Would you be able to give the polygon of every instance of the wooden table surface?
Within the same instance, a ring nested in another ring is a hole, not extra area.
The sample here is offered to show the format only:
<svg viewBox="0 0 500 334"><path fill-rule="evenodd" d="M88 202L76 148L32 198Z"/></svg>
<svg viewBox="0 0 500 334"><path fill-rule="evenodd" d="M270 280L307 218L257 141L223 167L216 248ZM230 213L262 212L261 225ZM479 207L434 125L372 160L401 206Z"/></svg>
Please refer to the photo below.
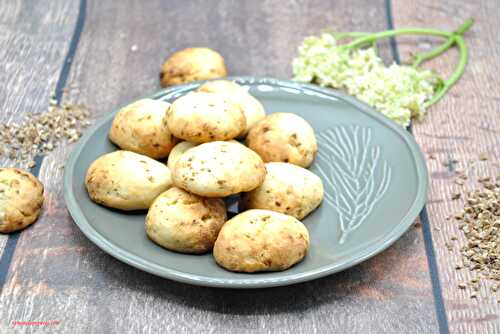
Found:
<svg viewBox="0 0 500 334"><path fill-rule="evenodd" d="M0 0L0 122L14 122L30 112L46 110L50 93L56 89L58 101L85 104L96 118L137 98L160 89L158 79L159 66L171 52L189 46L210 46L224 55L231 75L268 76L287 79L291 77L290 63L302 38L328 28L344 31L374 31L411 26L426 26L452 30L469 17L476 18L476 24L466 36L471 58L463 79L440 103L432 107L424 122L414 124L413 133L426 156L431 182L428 204L416 225L385 252L353 268L332 276L293 286L260 290L241 291L195 287L155 277L124 264L103 252L85 238L69 216L62 197L62 170L58 169L72 149L72 145L59 148L45 158L34 171L46 186L45 210L37 223L20 233L0 236L0 333L22 332L94 333L234 333L500 333L500 296L481 290L480 298L472 299L456 285L471 276L465 271L455 271L454 266L459 260L458 252L449 252L445 245L451 235L459 236L458 244L463 241L454 224L444 218L460 208L460 201L452 201L449 194L459 187L453 183L455 169L485 153L491 158L475 165L474 174L483 175L500 170L500 81L497 72L500 67L500 35L497 31L500 13L497 1L370 0L250 1L175 0L170 1ZM413 50L431 47L430 40L420 38L400 40L381 49L387 61L399 55L403 60ZM429 65L442 73L449 73L455 64L456 52L450 52ZM13 321L57 321L51 326L14 326ZM8 161L0 160L0 165L9 165Z"/></svg>

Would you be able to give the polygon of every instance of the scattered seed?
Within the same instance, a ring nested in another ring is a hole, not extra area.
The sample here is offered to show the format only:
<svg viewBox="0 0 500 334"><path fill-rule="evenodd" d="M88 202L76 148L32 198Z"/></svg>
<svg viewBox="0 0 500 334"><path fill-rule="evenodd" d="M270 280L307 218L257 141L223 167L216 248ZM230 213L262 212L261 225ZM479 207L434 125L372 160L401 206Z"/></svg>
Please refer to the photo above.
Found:
<svg viewBox="0 0 500 334"><path fill-rule="evenodd" d="M457 192L455 194L454 192L451 196L451 199L454 200L456 200L460 198L461 197L461 193Z"/></svg>
<svg viewBox="0 0 500 334"><path fill-rule="evenodd" d="M490 190L495 190L493 189L497 186L496 185L492 183L487 182L483 184L484 188Z"/></svg>
<svg viewBox="0 0 500 334"><path fill-rule="evenodd" d="M478 180L481 183L488 182L492 179L491 178L490 176L481 176L483 177L479 177Z"/></svg>
<svg viewBox="0 0 500 334"><path fill-rule="evenodd" d="M488 279L494 281L500 281L500 188L491 182L492 177L486 176L478 178L483 188L467 190L464 194L464 205L461 211L453 215L454 219L458 221L458 229L464 234L465 244L460 245L459 249L462 259L463 265L455 265L455 269L460 269L465 268L472 272L477 276L471 279L468 284L460 283L458 288L463 289L469 288L472 292L469 298L477 298L475 291L479 291L482 279ZM488 291L495 292L499 290L499 284L494 284L489 287ZM457 236L451 236L449 240L458 240ZM448 242L445 246L450 249ZM484 283L489 284L489 280Z"/></svg>
<svg viewBox="0 0 500 334"><path fill-rule="evenodd" d="M71 143L79 139L84 128L88 126L89 111L82 106L65 104L57 106L57 102L53 96L49 102L48 110L45 112L31 113L18 123L0 123L0 141L2 147L0 151L0 155L9 158L17 166L21 168L32 168L36 165L33 159L37 156L42 156L52 151L65 140Z"/></svg>
<svg viewBox="0 0 500 334"><path fill-rule="evenodd" d="M479 155L479 160L483 161L488 160L488 157L486 153L482 153L480 154Z"/></svg>

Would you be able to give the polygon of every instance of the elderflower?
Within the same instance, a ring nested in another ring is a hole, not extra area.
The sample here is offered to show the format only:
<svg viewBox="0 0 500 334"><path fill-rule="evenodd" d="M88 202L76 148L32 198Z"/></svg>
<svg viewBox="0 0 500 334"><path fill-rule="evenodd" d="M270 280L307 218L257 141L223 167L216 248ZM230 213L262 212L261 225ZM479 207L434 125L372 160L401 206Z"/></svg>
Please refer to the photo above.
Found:
<svg viewBox="0 0 500 334"><path fill-rule="evenodd" d="M387 67L376 53L374 48L359 49L351 50L338 44L333 35L325 33L318 37L307 37L299 48L299 56L293 60L293 65L294 80L305 82L314 82L320 85L341 89L374 107L383 114L403 126L408 126L412 118L421 119L425 113L425 102L431 99L440 81L437 75L429 70L424 70L409 66L393 64Z"/></svg>

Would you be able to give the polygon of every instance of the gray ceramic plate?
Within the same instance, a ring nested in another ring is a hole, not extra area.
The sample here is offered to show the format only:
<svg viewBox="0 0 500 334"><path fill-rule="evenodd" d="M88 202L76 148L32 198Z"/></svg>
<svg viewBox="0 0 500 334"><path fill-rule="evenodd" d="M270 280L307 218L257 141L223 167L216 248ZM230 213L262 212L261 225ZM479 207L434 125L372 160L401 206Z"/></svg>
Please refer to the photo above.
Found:
<svg viewBox="0 0 500 334"><path fill-rule="evenodd" d="M117 149L106 137L115 113L110 113L89 130L72 153L67 165L64 182L67 207L76 223L86 236L107 253L135 267L166 278L197 285L238 288L259 288L291 284L310 280L334 273L355 265L379 253L393 243L410 227L425 203L428 183L426 167L421 153L413 138L408 132L357 100L339 92L314 86L263 78L239 77L233 79L249 88L251 93L263 103L267 112L292 112L305 118L315 129L319 145L319 154L310 169L322 178L325 188L325 199L318 209L303 220L310 232L311 246L305 260L285 272L246 274L229 272L217 266L211 254L201 255L186 255L168 251L156 245L147 238L143 226L145 213L123 213L100 206L90 201L84 186L85 172L91 162L100 156ZM168 89L157 94L152 98L170 101L197 87L199 82Z"/></svg>

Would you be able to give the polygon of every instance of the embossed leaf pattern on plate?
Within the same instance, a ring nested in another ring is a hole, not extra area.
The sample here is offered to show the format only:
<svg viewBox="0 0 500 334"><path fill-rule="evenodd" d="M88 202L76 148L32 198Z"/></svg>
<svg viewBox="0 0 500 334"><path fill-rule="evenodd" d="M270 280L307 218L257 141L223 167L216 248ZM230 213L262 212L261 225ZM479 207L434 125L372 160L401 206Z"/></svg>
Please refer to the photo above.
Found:
<svg viewBox="0 0 500 334"><path fill-rule="evenodd" d="M372 145L372 129L355 125L339 126L320 132L318 136L319 149L317 158L321 161L315 165L324 182L330 183L329 191L325 191L325 201L336 210L339 220L341 233L339 243L343 244L349 235L363 224L386 192L391 181L392 170L387 161L381 158L381 151L380 146Z"/></svg>

